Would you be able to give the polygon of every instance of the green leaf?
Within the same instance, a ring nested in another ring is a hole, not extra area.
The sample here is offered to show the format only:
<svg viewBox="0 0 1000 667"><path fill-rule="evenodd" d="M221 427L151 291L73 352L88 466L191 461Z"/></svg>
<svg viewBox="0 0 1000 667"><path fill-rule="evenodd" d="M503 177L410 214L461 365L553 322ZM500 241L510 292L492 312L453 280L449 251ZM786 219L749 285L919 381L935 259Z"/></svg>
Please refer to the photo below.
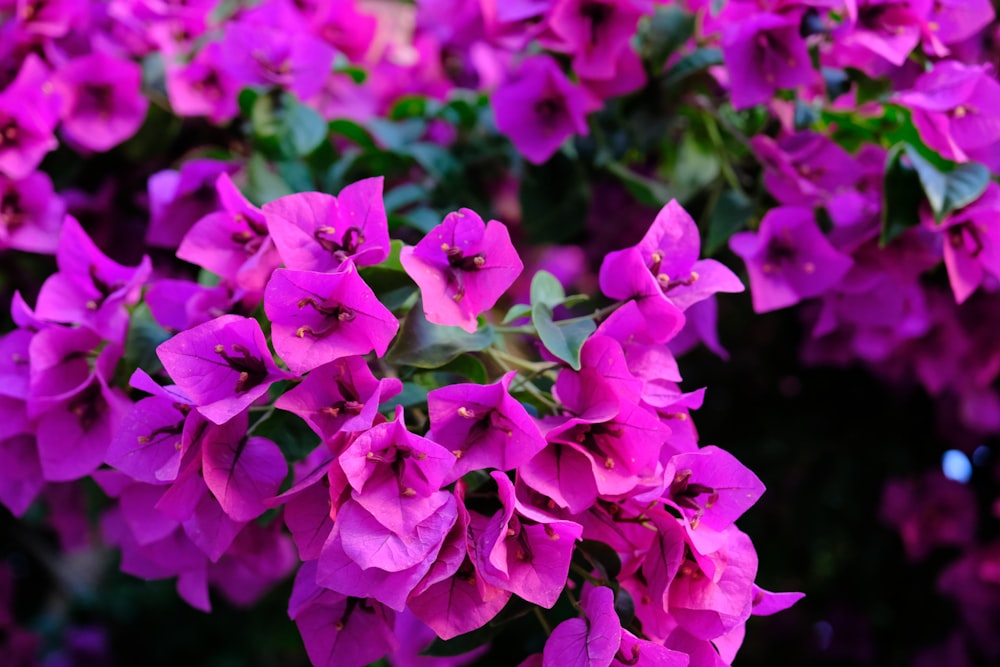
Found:
<svg viewBox="0 0 1000 667"><path fill-rule="evenodd" d="M438 368L446 364L465 352L480 351L492 344L495 336L492 327L488 325L471 334L458 327L437 325L428 322L423 312L422 302L418 301L408 313L394 344L387 354L387 358L391 363L404 364L420 368Z"/></svg>
<svg viewBox="0 0 1000 667"><path fill-rule="evenodd" d="M678 148L676 159L670 174L671 182L671 190L680 203L685 203L699 193L709 184L716 180L719 176L721 169L720 159L716 150L700 142L694 133L689 133L684 136Z"/></svg>
<svg viewBox="0 0 1000 667"><path fill-rule="evenodd" d="M669 88L675 87L681 83L689 76L710 67L723 64L722 51L714 47L701 47L681 58L670 70L664 81L664 85Z"/></svg>
<svg viewBox="0 0 1000 667"><path fill-rule="evenodd" d="M374 150L378 148L371 133L361 125L353 121L346 119L337 119L329 123L329 132L343 136L362 148Z"/></svg>
<svg viewBox="0 0 1000 667"><path fill-rule="evenodd" d="M657 208L661 207L674 198L669 187L664 183L635 173L620 163L610 162L605 167L622 182L637 201L644 205Z"/></svg>
<svg viewBox="0 0 1000 667"><path fill-rule="evenodd" d="M990 181L990 171L986 166L973 162L956 165L949 171L941 171L927 160L911 145L905 144L904 149L917 174L935 217L935 221L939 223L950 213L975 201L985 190Z"/></svg>
<svg viewBox="0 0 1000 667"><path fill-rule="evenodd" d="M569 159L563 152L559 152L542 166L526 165L519 193L523 214L523 223L531 241L561 243L572 241L581 233L590 205L590 192L587 177L579 161Z"/></svg>
<svg viewBox="0 0 1000 667"><path fill-rule="evenodd" d="M395 121L379 118L373 118L367 121L367 125L373 137L385 148L391 151L406 153L408 148L421 139L426 131L427 122L421 119L407 119L399 121Z"/></svg>
<svg viewBox="0 0 1000 667"><path fill-rule="evenodd" d="M329 128L325 120L313 109L300 103L295 97L287 93L282 93L279 97L272 94L261 95L254 100L250 114L251 123L255 137L259 140L264 148L283 157L301 157L309 154L319 146L327 137Z"/></svg>
<svg viewBox="0 0 1000 667"><path fill-rule="evenodd" d="M256 427L253 434L270 439L279 445L287 460L293 462L302 460L315 449L320 440L319 436L299 417L293 413L282 410L276 410Z"/></svg>
<svg viewBox="0 0 1000 667"><path fill-rule="evenodd" d="M531 305L527 304L514 304L508 311L501 323L505 325L517 319L529 316L531 312Z"/></svg>
<svg viewBox="0 0 1000 667"><path fill-rule="evenodd" d="M306 164L298 160L286 160L276 162L274 165L278 174L284 182L288 184L289 188L296 192L306 192L315 190L315 181L314 183L312 172Z"/></svg>
<svg viewBox="0 0 1000 667"><path fill-rule="evenodd" d="M388 117L393 120L401 120L411 118L423 118L429 115L433 115L437 111L436 107L439 103L424 96L416 95L404 95L395 102L390 109Z"/></svg>
<svg viewBox="0 0 1000 667"><path fill-rule="evenodd" d="M616 579L620 573L622 565L621 560L617 552L605 543L594 540L584 539L578 544L573 558L587 570L597 569L603 578L610 581Z"/></svg>
<svg viewBox="0 0 1000 667"><path fill-rule="evenodd" d="M404 242L394 238L390 243L390 253L386 260L377 265L361 268L359 274L364 280L379 296L381 300L384 293L391 292L397 289L413 285L412 281L405 272L400 260L400 253Z"/></svg>
<svg viewBox="0 0 1000 667"><path fill-rule="evenodd" d="M535 303L532 308L532 321L542 343L553 355L569 364L575 370L579 370L581 366L580 357L580 349L590 334L596 330L596 325L591 319L584 319L560 326L553 321L552 309L543 303Z"/></svg>
<svg viewBox="0 0 1000 667"><path fill-rule="evenodd" d="M131 368L140 368L152 374L162 368L155 351L158 346L171 337L171 334L154 320L148 307L145 303L140 303L133 311L130 318L126 339L124 358L127 365Z"/></svg>
<svg viewBox="0 0 1000 667"><path fill-rule="evenodd" d="M695 27L695 16L675 5L658 6L654 15L650 18L647 30L643 36L639 46L640 53L650 66L649 71L658 72L662 70L669 56L693 36Z"/></svg>
<svg viewBox="0 0 1000 667"><path fill-rule="evenodd" d="M390 415L398 404L407 407L426 403L428 391L424 388L417 384L412 382L403 382L403 389L401 393L380 405L380 412Z"/></svg>
<svg viewBox="0 0 1000 667"><path fill-rule="evenodd" d="M478 384L489 384L489 376L485 365L477 358L469 354L462 354L447 364L437 369L434 374L451 374L459 376L471 382Z"/></svg>
<svg viewBox="0 0 1000 667"><path fill-rule="evenodd" d="M384 203L386 211L390 213L427 200L427 192L425 188L415 183L409 183L398 187L394 188L386 193L384 197Z"/></svg>
<svg viewBox="0 0 1000 667"><path fill-rule="evenodd" d="M238 106L243 117L250 118L254 104L261 93L257 89L251 88L242 88L238 95Z"/></svg>
<svg viewBox="0 0 1000 667"><path fill-rule="evenodd" d="M914 169L904 164L901 159L906 151L906 144L897 144L888 152L884 181L882 218L880 243L883 247L908 229L919 224L919 207L924 198L919 176Z"/></svg>
<svg viewBox="0 0 1000 667"><path fill-rule="evenodd" d="M745 227L754 210L753 203L743 194L735 190L725 190L720 196L709 216L707 237L705 247L706 255L713 255L726 245L731 236Z"/></svg>
<svg viewBox="0 0 1000 667"><path fill-rule="evenodd" d="M635 618L635 603L630 593L624 588L618 587L615 595L614 608L619 617L623 627L627 627Z"/></svg>
<svg viewBox="0 0 1000 667"><path fill-rule="evenodd" d="M426 207L421 207L406 213L403 217L408 225L421 231L427 233L442 222L443 216L433 209Z"/></svg>
<svg viewBox="0 0 1000 667"><path fill-rule="evenodd" d="M247 162L247 185L244 193L254 204L261 205L295 192L272 168L264 156L259 153L254 153Z"/></svg>
<svg viewBox="0 0 1000 667"><path fill-rule="evenodd" d="M552 309L561 304L565 298L565 293L561 283L554 275L547 271L543 270L539 270L534 274L530 287L530 293L531 303L533 307L539 304L544 305Z"/></svg>
<svg viewBox="0 0 1000 667"><path fill-rule="evenodd" d="M439 179L445 178L462 170L462 165L447 149L439 145L426 142L417 142L400 151L405 154L412 156L421 167L429 174Z"/></svg>
<svg viewBox="0 0 1000 667"><path fill-rule="evenodd" d="M580 304L590 301L592 297L590 295L582 294L575 294L566 297L561 304L566 308L571 308Z"/></svg>

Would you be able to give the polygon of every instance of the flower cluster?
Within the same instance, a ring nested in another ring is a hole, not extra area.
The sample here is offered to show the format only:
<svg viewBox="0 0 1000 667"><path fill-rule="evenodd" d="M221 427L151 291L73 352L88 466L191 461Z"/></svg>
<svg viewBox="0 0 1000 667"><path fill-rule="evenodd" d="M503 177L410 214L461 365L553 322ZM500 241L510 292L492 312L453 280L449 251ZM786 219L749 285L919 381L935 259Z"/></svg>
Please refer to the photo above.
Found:
<svg viewBox="0 0 1000 667"><path fill-rule="evenodd" d="M971 455L1000 431L1000 351L994 333L1000 297L1000 134L995 11L987 0L925 1L418 0L266 0L255 2L140 0L0 0L0 284L10 315L0 340L0 502L20 518L42 503L65 546L87 541L78 480L97 482L101 537L121 551L121 570L146 579L176 579L178 595L197 609L211 609L210 590L248 606L297 570L289 610L316 665L413 664L422 650L472 661L534 609L533 639L512 649L523 665L729 665L742 643L746 618L785 609L800 597L759 588L755 547L734 523L764 492L756 476L718 446L701 447L691 418L703 391L683 392L676 356L700 342L723 358L716 295L745 289L733 269L743 261L756 314L802 305L807 364L864 365L889 381L919 385L937 402L958 448ZM914 560L943 545L965 551L940 577L940 589L964 610L951 654L1000 655L983 619L996 617L996 552L970 490L935 473L888 483L882 513Z"/></svg>
<svg viewBox="0 0 1000 667"><path fill-rule="evenodd" d="M116 504L102 516L103 537L122 550L122 570L146 578L176 577L178 594L196 608L209 610L209 584L236 603L249 604L300 562L289 610L316 665L364 665L400 648L403 613L446 640L482 627L518 603L550 609L562 598L579 599L585 620L572 616L557 626L544 646L543 663L583 654L598 635L603 653L587 664L635 664L638 659L697 665L733 660L749 615L773 613L801 596L768 593L754 584L758 560L751 542L733 523L764 491L760 481L727 452L714 446L699 448L689 411L701 404L701 392L685 393L667 344L683 326L685 309L719 291L743 290L735 276L715 260L700 260L697 227L675 202L664 208L640 244L607 257L601 275L604 295L618 300L591 319L554 321L559 282L544 272L532 282L532 323L510 329L512 337L539 336L550 361L532 361L502 350L494 328L477 322L512 286L523 267L505 226L466 209L450 214L414 247L390 242L381 179L358 180L334 196L310 192L288 195L257 208L241 196L226 171L216 178L220 209L201 217L181 238L177 255L219 275L218 286L151 277L149 259L129 268L104 257L72 217L65 221L57 257L59 271L43 283L34 310L18 299L13 312L19 327L5 337L4 447L8 460L0 496L15 513L23 513L44 483L92 477ZM482 350L483 381L441 384L414 403L398 401L407 364L442 366L404 350L445 336L460 350ZM122 387L123 345L145 286L143 305L170 336L156 347L156 364L136 368ZM297 416L315 433L313 449L289 468L281 443L255 433L282 412ZM365 280L372 269L391 270L392 263L420 289L402 306L390 310ZM618 619L613 599L634 599L635 621ZM270 507L281 507L287 535L279 521L260 521ZM538 382L551 377L550 397Z"/></svg>

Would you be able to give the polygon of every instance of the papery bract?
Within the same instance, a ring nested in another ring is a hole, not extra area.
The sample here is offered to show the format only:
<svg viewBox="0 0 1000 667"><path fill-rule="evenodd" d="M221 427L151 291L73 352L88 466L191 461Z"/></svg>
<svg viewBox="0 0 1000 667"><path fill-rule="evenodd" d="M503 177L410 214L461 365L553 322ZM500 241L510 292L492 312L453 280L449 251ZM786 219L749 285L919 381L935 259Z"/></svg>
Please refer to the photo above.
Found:
<svg viewBox="0 0 1000 667"><path fill-rule="evenodd" d="M716 260L708 259L699 260L700 238L697 226L691 217L675 200L671 200L659 213L641 241L632 248L607 254L602 263L600 273L601 290L608 296L619 299L660 294L677 307L684 310L718 292L742 292L744 286L731 271ZM660 343L665 339L661 334L653 338Z"/></svg>
<svg viewBox="0 0 1000 667"><path fill-rule="evenodd" d="M748 18L730 23L723 29L722 48L725 63L729 71L729 87L733 108L742 109L767 102L777 90L807 85L817 77L810 60L805 40L800 36L798 20L792 17L771 13L760 13Z"/></svg>
<svg viewBox="0 0 1000 667"><path fill-rule="evenodd" d="M235 442L225 438L214 438L210 435L204 438L202 446L203 459L202 472L206 484L227 514L236 521L249 521L261 515L266 509L263 501L276 493L287 473L287 464L279 447L273 441L260 437L245 437Z"/></svg>
<svg viewBox="0 0 1000 667"><path fill-rule="evenodd" d="M550 55L535 55L523 61L510 79L501 84L491 98L498 129L508 136L521 153L531 162L539 164L549 159L569 136L588 134L586 115L597 106L585 91L571 83Z"/></svg>
<svg viewBox="0 0 1000 667"><path fill-rule="evenodd" d="M622 631L620 622L614 608L614 593L610 588L602 586L586 589L580 603L586 619L574 618L564 621L554 629L546 642L541 667L605 667L610 665L621 644Z"/></svg>
<svg viewBox="0 0 1000 667"><path fill-rule="evenodd" d="M276 351L293 371L302 373L342 357L373 352L382 357L399 328L399 321L378 299L359 274L355 265L349 261L333 274L282 269L275 271L265 292L264 309L272 323L272 339Z"/></svg>
<svg viewBox="0 0 1000 667"><path fill-rule="evenodd" d="M268 233L267 224L262 211L248 201L236 187L228 173L223 172L216 182L216 188L223 211L212 213L201 219L188 231L177 250L177 257L201 266L250 291L262 292L273 270L280 264L280 258Z"/></svg>
<svg viewBox="0 0 1000 667"><path fill-rule="evenodd" d="M262 208L268 228L280 255L288 269L327 272L336 270L350 258L358 266L379 264L389 256L389 242L387 218L382 198L383 179L379 177L366 179L348 185L336 196L313 192L300 193L286 196L265 204Z"/></svg>
<svg viewBox="0 0 1000 667"><path fill-rule="evenodd" d="M181 333L157 347L157 355L170 376L198 407L200 413L216 424L224 423L245 409L266 393L271 383L293 376L278 369L271 356L259 324L256 320L235 315L226 315Z"/></svg>
<svg viewBox="0 0 1000 667"><path fill-rule="evenodd" d="M505 373L499 382L490 385L456 384L432 390L428 395L428 410L432 426L427 437L447 447L458 459L449 477L456 479L473 470L492 468L510 470L518 467L545 447L545 441L538 428L522 405L510 396L509 389L516 372Z"/></svg>
<svg viewBox="0 0 1000 667"><path fill-rule="evenodd" d="M392 630L393 614L378 603L363 599L348 597L318 587L315 582L316 568L312 560L301 567L296 578L289 607L289 615L297 625L310 659L315 667L362 667L396 649L398 645Z"/></svg>
<svg viewBox="0 0 1000 667"><path fill-rule="evenodd" d="M442 224L431 230L416 246L403 248L400 259L405 270L420 288L423 299L423 309L428 321L438 324L461 327L472 334L477 328L477 315L493 307L502 294L511 286L524 267L512 244L506 226L494 219L485 224L481 217L467 208L447 215Z"/></svg>
<svg viewBox="0 0 1000 667"><path fill-rule="evenodd" d="M297 414L323 439L327 440L341 432L355 432L367 430L373 425L379 404L402 391L402 383L396 378L376 379L363 359L357 356L348 356L318 367L310 372L301 383L282 395L275 403L275 407Z"/></svg>
<svg viewBox="0 0 1000 667"><path fill-rule="evenodd" d="M15 180L0 176L0 250L11 248L32 252L51 254L57 249L66 206L62 199L54 193L52 182L44 172L34 172L21 179Z"/></svg>
<svg viewBox="0 0 1000 667"><path fill-rule="evenodd" d="M851 266L850 258L836 251L818 228L812 210L800 207L776 207L765 215L757 232L741 232L730 238L730 248L744 260L750 277L753 303L756 312L762 313L796 304L802 299L820 295L841 280Z"/></svg>
<svg viewBox="0 0 1000 667"><path fill-rule="evenodd" d="M538 523L517 511L513 485L507 476L495 471L491 476L498 483L498 494L503 505L502 509L492 517L484 529L480 543L476 546L477 568L486 582L512 592L521 598L546 608L551 608L560 596L566 581L575 544L583 531L580 525L570 521L549 520L543 523Z"/></svg>
<svg viewBox="0 0 1000 667"><path fill-rule="evenodd" d="M104 53L96 52L72 60L57 72L56 83L63 101L62 130L71 142L92 151L106 151L134 135L145 119L148 101L140 92L142 70L137 64L115 58Z"/></svg>
<svg viewBox="0 0 1000 667"><path fill-rule="evenodd" d="M37 317L58 322L84 324L111 341L120 344L124 344L129 317L126 307L138 302L142 286L151 272L151 262L145 255L139 266L132 268L123 266L111 260L101 252L74 218L66 216L56 256L59 272L49 277L40 290L35 313Z"/></svg>

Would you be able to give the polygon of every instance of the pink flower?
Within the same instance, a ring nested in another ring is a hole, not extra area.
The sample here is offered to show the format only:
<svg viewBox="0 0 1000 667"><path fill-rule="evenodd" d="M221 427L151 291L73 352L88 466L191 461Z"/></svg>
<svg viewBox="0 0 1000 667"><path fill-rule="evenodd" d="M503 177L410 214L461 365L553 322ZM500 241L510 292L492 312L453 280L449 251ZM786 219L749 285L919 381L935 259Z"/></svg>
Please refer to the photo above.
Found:
<svg viewBox="0 0 1000 667"><path fill-rule="evenodd" d="M567 138L576 134L584 136L589 134L585 116L599 105L583 90L569 81L553 58L547 55L536 55L525 60L511 78L501 84L492 96L491 103L495 115L497 128L511 139L515 146L530 162L541 164L550 158Z"/></svg>
<svg viewBox="0 0 1000 667"><path fill-rule="evenodd" d="M512 244L506 226L494 219L486 223L474 212L467 208L448 215L441 224L430 231L416 246L403 248L400 259L405 270L420 288L423 301L423 309L427 320L436 324L461 327L472 334L477 328L477 315L493 307L502 294L512 285L523 269L523 265Z"/></svg>

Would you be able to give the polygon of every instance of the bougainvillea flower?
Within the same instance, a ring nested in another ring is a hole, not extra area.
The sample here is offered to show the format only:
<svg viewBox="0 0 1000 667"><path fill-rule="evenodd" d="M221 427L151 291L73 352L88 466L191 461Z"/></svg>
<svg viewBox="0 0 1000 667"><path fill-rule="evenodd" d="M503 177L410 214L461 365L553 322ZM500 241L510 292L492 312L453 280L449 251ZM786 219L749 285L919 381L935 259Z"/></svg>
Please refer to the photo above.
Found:
<svg viewBox="0 0 1000 667"><path fill-rule="evenodd" d="M581 78L581 83L588 92L602 100L625 96L642 88L646 83L648 79L642 60L638 53L631 48L626 48L621 53L610 77L605 79L593 78Z"/></svg>
<svg viewBox="0 0 1000 667"><path fill-rule="evenodd" d="M59 145L54 135L54 130L58 121L59 97L49 78L49 69L35 54L29 54L23 63L16 79L0 93L0 172L11 179L21 179L36 169L45 155Z"/></svg>
<svg viewBox="0 0 1000 667"><path fill-rule="evenodd" d="M752 615L761 616L769 616L789 608L802 598L805 597L803 593L795 592L788 592L774 593L761 588L755 584L752 588L753 592L752 609Z"/></svg>
<svg viewBox="0 0 1000 667"><path fill-rule="evenodd" d="M0 336L0 396L21 400L26 400L29 394L30 372L30 343L36 333L27 329L19 328ZM11 432L0 428L0 433Z"/></svg>
<svg viewBox="0 0 1000 667"><path fill-rule="evenodd" d="M148 189L150 212L150 224L145 239L149 245L170 249L176 249L190 228L203 217L218 210L220 204L215 184L222 173L234 173L238 167L235 163L209 159L193 159L183 163L180 170L164 170L152 175L148 181Z"/></svg>
<svg viewBox="0 0 1000 667"><path fill-rule="evenodd" d="M837 34L837 45L849 48L859 48L870 52L884 59L896 67L902 66L919 41L926 24L925 16L930 4L911 0L853 0L845 3L849 20Z"/></svg>
<svg viewBox="0 0 1000 667"><path fill-rule="evenodd" d="M208 487L228 516L237 521L250 521L260 516L267 509L263 501L276 494L287 473L287 464L281 449L271 439L244 436L236 441L230 438L213 437L215 432L210 432L202 439L202 474Z"/></svg>
<svg viewBox="0 0 1000 667"><path fill-rule="evenodd" d="M361 522L355 521L356 513L362 517L368 513L353 501L344 503L320 557L317 578L318 584L344 594L371 597L398 611L402 610L411 591L417 586L433 565L446 538L457 520L457 505L453 496L445 493L446 501L430 516L400 535L387 535L385 529L372 531L362 529L374 520L367 517ZM360 545L366 559L359 562L354 556Z"/></svg>
<svg viewBox="0 0 1000 667"><path fill-rule="evenodd" d="M177 257L205 268L238 286L252 292L262 292L273 270L280 265L281 260L268 233L267 224L262 211L247 200L234 185L228 173L223 172L216 182L216 188L223 210L208 215L201 219L188 231L177 250Z"/></svg>
<svg viewBox="0 0 1000 667"><path fill-rule="evenodd" d="M301 383L280 396L274 405L278 408L297 414L324 440L328 440L338 433L364 431L371 427L378 411L379 403L399 393L402 389L402 383L396 378L376 379L362 357L349 356L318 367L308 374Z"/></svg>
<svg viewBox="0 0 1000 667"><path fill-rule="evenodd" d="M103 461L110 441L118 429L131 403L121 390L108 386L109 373L97 371L82 389L39 415L36 435L40 462L44 478L51 481L63 481L77 479L93 472ZM98 361L97 367L112 365Z"/></svg>
<svg viewBox="0 0 1000 667"><path fill-rule="evenodd" d="M668 591L669 596L668 609L683 629L699 639L712 640L722 636L745 622L752 611L753 583L757 569L757 555L748 536L732 526L724 531L723 547L710 554L701 554L693 549L686 554Z"/></svg>
<svg viewBox="0 0 1000 667"><path fill-rule="evenodd" d="M348 597L320 587L316 583L316 561L309 561L302 564L296 577L289 605L289 616L297 625L310 660L315 667L363 667L397 649L398 643L393 632L394 613L380 603L362 598Z"/></svg>
<svg viewBox="0 0 1000 667"><path fill-rule="evenodd" d="M608 79L615 75L615 65L624 51L628 49L640 17L652 10L652 2L633 2L629 0L560 0L555 2L547 17L547 27L556 38L553 42L545 44L556 50L571 54L573 58L573 71L582 78Z"/></svg>
<svg viewBox="0 0 1000 667"><path fill-rule="evenodd" d="M139 266L131 268L113 262L101 252L74 218L66 216L56 256L59 272L49 277L40 289L35 316L53 321L87 325L108 340L124 344L129 318L127 308L139 300L142 286L151 272L151 260L145 256Z"/></svg>
<svg viewBox="0 0 1000 667"><path fill-rule="evenodd" d="M704 552L714 551L721 547L721 543L711 541L712 536L720 535L760 498L764 491L764 486L756 476L729 453L714 446L706 446L697 451L676 455L669 460L665 468L664 477L667 485L663 499L681 513L689 532L689 538L698 550ZM707 526L711 531L699 530L700 526Z"/></svg>
<svg viewBox="0 0 1000 667"><path fill-rule="evenodd" d="M576 541L581 537L582 528L577 522L548 519L543 524L527 518L516 511L514 486L506 475L495 471L491 476L497 483L502 509L494 515L484 527L476 551L478 570L486 582L513 593L524 599L550 609L560 596L565 584Z"/></svg>
<svg viewBox="0 0 1000 667"><path fill-rule="evenodd" d="M289 195L265 204L263 210L270 233L287 268L291 269L324 272L334 271L350 258L359 266L379 264L388 257L390 246L386 211L382 197L383 185L382 176L355 182L342 189L338 196L312 192Z"/></svg>
<svg viewBox="0 0 1000 667"><path fill-rule="evenodd" d="M149 102L141 92L142 70L138 64L116 58L101 52L95 52L71 60L58 71L55 81L62 99L62 131L73 144L94 151L106 151L134 135L144 121Z"/></svg>
<svg viewBox="0 0 1000 667"><path fill-rule="evenodd" d="M396 533L405 533L433 513L442 503L441 486L455 464L455 457L441 445L409 432L403 422L403 406L397 406L396 420L375 426L358 437L339 457L340 464L354 492L351 496L389 530Z"/></svg>
<svg viewBox="0 0 1000 667"><path fill-rule="evenodd" d="M858 180L860 169L856 161L841 147L824 135L809 131L801 131L776 141L764 135L755 136L750 141L752 149L765 166L764 181L767 191L781 203L788 205L816 206L825 204L828 199L839 191L851 189Z"/></svg>
<svg viewBox="0 0 1000 667"><path fill-rule="evenodd" d="M255 320L234 315L225 315L194 328L180 333L157 347L157 354L166 371L181 389L198 407L198 411L215 424L222 424L237 415L266 393L270 384L295 376L277 368L271 355L259 323Z"/></svg>
<svg viewBox="0 0 1000 667"><path fill-rule="evenodd" d="M143 300L157 324L172 333L193 328L231 311L237 305L244 293L240 291L234 292L228 284L224 283L211 287L189 280L162 279L152 281L144 292Z"/></svg>
<svg viewBox="0 0 1000 667"><path fill-rule="evenodd" d="M621 348L614 340L606 337L591 337L583 347L581 372L561 371L554 391L570 417L562 419L548 430L545 437L550 444L518 471L527 485L553 499L558 505L576 513L584 511L601 495L616 495L629 492L638 484L640 477L651 472L658 460L660 449L667 441L669 430L655 414L638 405L642 385L627 369Z"/></svg>
<svg viewBox="0 0 1000 667"><path fill-rule="evenodd" d="M331 496L330 474L333 456L319 448L310 457L296 465L296 474L293 486L280 495L267 501L268 506L283 505L283 517L302 561L314 560L320 556L323 547L333 527L332 513L334 502ZM317 454L322 458L313 460Z"/></svg>
<svg viewBox="0 0 1000 667"><path fill-rule="evenodd" d="M43 172L34 172L17 181L0 175L0 250L11 248L31 252L53 254L57 248L66 207L61 197L55 194L51 179Z"/></svg>
<svg viewBox="0 0 1000 667"><path fill-rule="evenodd" d="M738 110L767 102L772 98L777 90L811 84L817 76L812 66L806 42L800 34L799 18L770 13L760 13L726 25L723 30L722 47L724 61L729 73L729 87L732 105Z"/></svg>
<svg viewBox="0 0 1000 667"><path fill-rule="evenodd" d="M188 419L196 421L202 419L192 409L191 401L174 387L159 387L142 369L137 369L130 380L132 387L154 394L136 402L126 415L119 430L109 445L105 461L137 481L153 484L160 484L176 480L184 452L191 443L192 429L187 426Z"/></svg>
<svg viewBox="0 0 1000 667"><path fill-rule="evenodd" d="M423 581L412 593L407 604L413 614L433 629L440 638L449 639L484 626L500 612L511 597L511 593L485 582L478 572L473 555L469 550L476 538L475 532L470 532L470 515L461 501L457 503L458 518L452 530L447 536L435 562Z"/></svg>
<svg viewBox="0 0 1000 667"><path fill-rule="evenodd" d="M927 29L938 39L945 44L954 44L970 38L994 21L995 15L992 3L987 0L938 0L932 4L927 20ZM925 35L925 49L927 39Z"/></svg>
<svg viewBox="0 0 1000 667"><path fill-rule="evenodd" d="M944 261L956 303L962 304L982 285L987 276L1000 277L1000 219L1000 186L992 182L976 201L946 217L939 225L935 223L929 211L925 209L922 214L924 227L941 233Z"/></svg>
<svg viewBox="0 0 1000 667"><path fill-rule="evenodd" d="M470 209L462 209L447 215L442 223L431 230L416 246L403 248L400 259L406 272L420 287L424 313L428 321L438 324L461 327L471 333L477 329L477 315L493 307L499 298L514 282L523 269L523 264L512 244L506 226L494 219L485 224L481 217Z"/></svg>
<svg viewBox="0 0 1000 667"><path fill-rule="evenodd" d="M165 83L172 110L179 116L205 116L217 124L221 124L235 117L239 112L237 97L239 89L237 82L220 64L220 47L218 42L213 42L200 49L189 62L181 64L167 59Z"/></svg>
<svg viewBox="0 0 1000 667"><path fill-rule="evenodd" d="M341 0L318 0L314 4L309 21L311 32L332 46L353 62L361 61L374 44L378 21L375 16L359 11L355 3Z"/></svg>
<svg viewBox="0 0 1000 667"><path fill-rule="evenodd" d="M730 238L730 248L745 261L750 278L754 311L761 313L793 305L804 299L820 295L836 284L846 275L852 264L851 259L835 250L817 226L812 209L798 207L778 207L769 211L764 217L757 232L741 232Z"/></svg>
<svg viewBox="0 0 1000 667"><path fill-rule="evenodd" d="M253 85L276 86L294 93L300 99L307 99L318 93L332 67L335 51L325 43L301 30L287 30L278 25L251 24L245 21L237 21L227 25L220 47L220 62L229 74L243 87L249 84ZM265 4L258 7L268 10Z"/></svg>
<svg viewBox="0 0 1000 667"><path fill-rule="evenodd" d="M456 479L473 470L489 469L510 470L518 467L545 447L545 440L537 426L521 403L510 396L509 389L516 372L512 371L505 374L498 382L489 385L457 384L435 389L427 394L428 410L431 426L428 437L451 451L458 458L449 478Z"/></svg>
<svg viewBox="0 0 1000 667"><path fill-rule="evenodd" d="M619 648L610 664L610 667L623 667L641 664L645 667L689 667L689 656L682 652L668 649L661 644L639 638L623 628Z"/></svg>
<svg viewBox="0 0 1000 667"><path fill-rule="evenodd" d="M603 667L610 665L620 647L622 632L621 624L614 607L615 594L610 587L586 587L580 603L586 618L572 618L562 622L555 628L547 639L543 653L542 667Z"/></svg>
<svg viewBox="0 0 1000 667"><path fill-rule="evenodd" d="M381 511L375 516L354 499L346 501L338 509L336 523L340 525L340 543L345 555L363 569L375 568L389 572L400 572L428 559L430 554L440 547L455 520L456 504L454 497L446 491L441 491L409 503L413 497L401 496L400 509L387 519ZM353 498L362 498L361 494L354 493ZM379 503L366 502L371 506Z"/></svg>
<svg viewBox="0 0 1000 667"><path fill-rule="evenodd" d="M235 521L225 513L215 496L210 492L201 474L202 464L198 448L191 448L190 459L178 477L156 504L156 510L180 521L185 535L209 560L216 562L225 554L247 522ZM237 440L243 437L247 426L245 418L238 423L236 419L221 427L210 424L206 430L224 430L227 437Z"/></svg>
<svg viewBox="0 0 1000 667"><path fill-rule="evenodd" d="M19 517L23 515L45 485L35 439L31 433L23 433L0 439L0 504L4 505L15 516Z"/></svg>
<svg viewBox="0 0 1000 667"><path fill-rule="evenodd" d="M531 162L541 164L554 154L566 139L574 135L588 135L586 115L600 105L581 88L573 84L562 72L555 59L547 55L536 55L525 59L509 79L500 85L491 97L497 128L511 139L518 151Z"/></svg>
<svg viewBox="0 0 1000 667"><path fill-rule="evenodd" d="M633 248L607 253L602 264L599 275L601 291L613 298L624 299L636 296L661 293L672 303L682 310L718 292L742 292L744 287L735 274L719 262L711 259L698 259L700 252L700 237L697 226L690 216L675 200L671 200L657 215L641 241Z"/></svg>
<svg viewBox="0 0 1000 667"><path fill-rule="evenodd" d="M353 263L346 263L335 273L324 273L278 269L273 275L265 291L265 311L272 323L272 340L276 351L294 372L303 373L323 364L347 356L365 354L373 350L381 357L399 328L399 321L381 302L360 276Z"/></svg>
<svg viewBox="0 0 1000 667"><path fill-rule="evenodd" d="M935 64L932 70L921 75L910 90L897 93L895 100L912 110L913 122L927 146L940 152L942 156L961 162L980 158L980 154L989 152L1000 137L1000 85L986 67L964 64L950 60ZM982 157L991 163L988 155Z"/></svg>

